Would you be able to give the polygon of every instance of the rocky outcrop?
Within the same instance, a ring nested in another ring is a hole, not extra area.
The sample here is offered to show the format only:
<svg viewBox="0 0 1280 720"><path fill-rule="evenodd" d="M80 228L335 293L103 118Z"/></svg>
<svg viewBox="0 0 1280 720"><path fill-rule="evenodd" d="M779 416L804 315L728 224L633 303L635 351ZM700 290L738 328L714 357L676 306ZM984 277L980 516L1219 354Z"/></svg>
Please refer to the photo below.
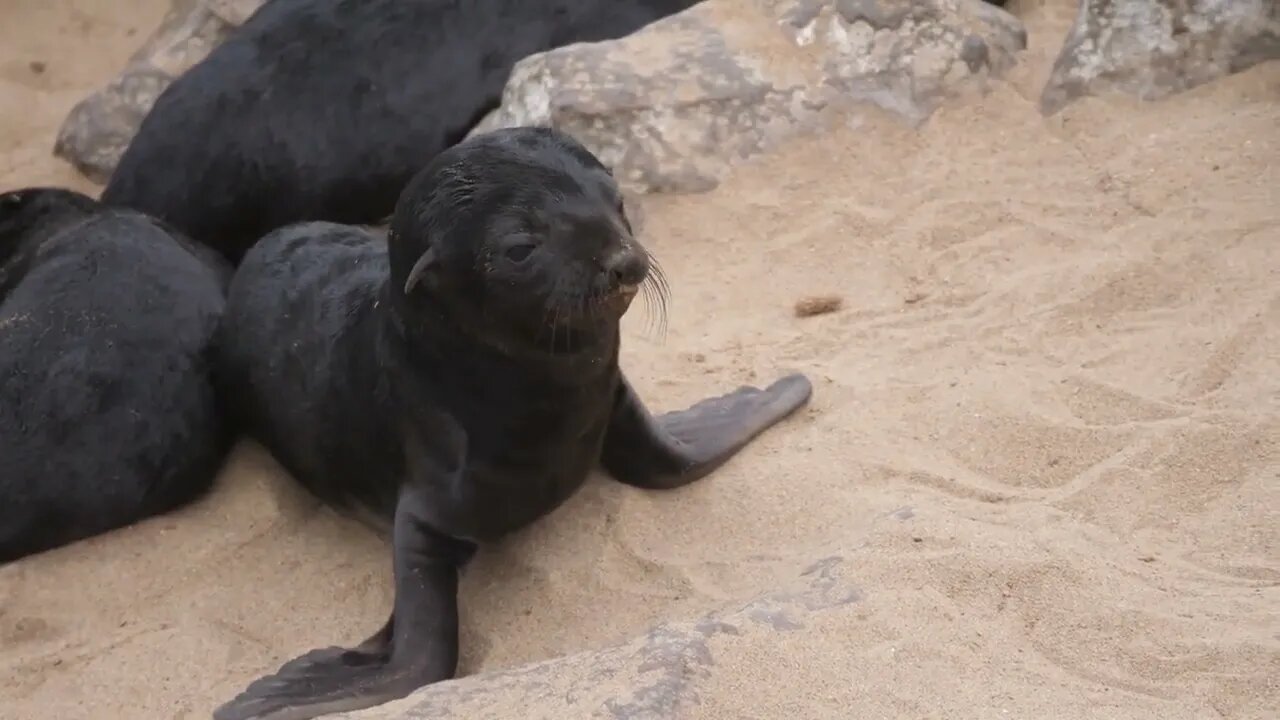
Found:
<svg viewBox="0 0 1280 720"><path fill-rule="evenodd" d="M1124 92L1148 100L1158 99L1247 68L1265 60L1280 58L1280 3L1275 0L1082 0L1075 22L1040 98L1041 108L1047 115L1058 111L1078 97L1115 91Z"/></svg>
<svg viewBox="0 0 1280 720"><path fill-rule="evenodd" d="M753 659L773 656L783 635L793 648L814 647L804 639L820 635L824 623L848 621L861 596L847 576L849 569L842 558L830 556L805 570L793 588L759 598L743 605L686 622L665 623L632 642L599 651L576 654L507 671L483 673L425 687L405 699L363 711L331 716L348 720L470 720L476 718L520 718L524 720L602 719L615 720L679 720L691 706L710 699L702 697L707 685L720 681L736 682L737 670L728 671L736 656L745 655ZM785 661L823 663L822 650L814 650L814 657ZM768 670L753 662L756 670Z"/></svg>
<svg viewBox="0 0 1280 720"><path fill-rule="evenodd" d="M926 119L948 96L982 87L984 80L1009 68L1026 42L1022 23L1006 12L980 0L706 0L690 9L652 24L627 37L607 42L578 44L531 56L515 66L500 108L482 121L474 132L520 124L553 125L576 136L614 170L622 184L644 191L693 191L714 188L734 161L761 153L780 140L813 126L825 110L876 107L915 125Z"/></svg>
<svg viewBox="0 0 1280 720"><path fill-rule="evenodd" d="M708 0L620 40L578 44L531 56L516 66L500 107L481 122L475 132L515 124L550 124L574 133L611 165L624 184L637 191L710 189L736 160L761 153L779 140L814 126L828 109L878 108L915 125L923 121L949 96L982 88L985 80L1006 70L1026 43L1024 28L1013 16L982 0ZM1081 0L1078 16L1041 96L1042 111L1052 114L1080 96L1118 91L1153 100L1280 56L1280 4L1274 0ZM60 129L54 152L96 181L105 181L160 92L178 75L203 58L265 0L174 0L169 14L116 79L75 106Z"/></svg>
<svg viewBox="0 0 1280 720"><path fill-rule="evenodd" d="M105 182L158 96L175 78L205 57L262 4L265 0L174 0L173 5L157 29L131 57L122 72L109 83L74 106L60 128L53 152L97 182Z"/></svg>

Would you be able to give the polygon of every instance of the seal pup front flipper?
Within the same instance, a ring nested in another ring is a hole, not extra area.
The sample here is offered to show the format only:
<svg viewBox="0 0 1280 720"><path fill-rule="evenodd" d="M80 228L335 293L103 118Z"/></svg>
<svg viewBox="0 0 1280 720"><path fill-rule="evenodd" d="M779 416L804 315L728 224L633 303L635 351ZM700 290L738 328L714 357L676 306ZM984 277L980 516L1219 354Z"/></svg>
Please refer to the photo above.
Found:
<svg viewBox="0 0 1280 720"><path fill-rule="evenodd" d="M314 650L284 664L277 672L254 681L242 693L213 712L213 720L303 720L330 713L351 711L367 708L407 696L419 687L455 676L459 651L457 591L459 571L474 554L476 545L440 534L426 523L426 499L407 485L398 500L393 527L393 565L395 589L393 611L383 628L354 649L333 647Z"/></svg>
<svg viewBox="0 0 1280 720"><path fill-rule="evenodd" d="M812 393L811 382L803 374L791 374L777 380L764 390L746 385L724 395L705 399L684 410L670 412L654 417L624 377L620 378L612 414L605 437L601 460L605 470L621 482L646 489L670 489L680 487L706 476L727 461L757 436L808 403Z"/></svg>

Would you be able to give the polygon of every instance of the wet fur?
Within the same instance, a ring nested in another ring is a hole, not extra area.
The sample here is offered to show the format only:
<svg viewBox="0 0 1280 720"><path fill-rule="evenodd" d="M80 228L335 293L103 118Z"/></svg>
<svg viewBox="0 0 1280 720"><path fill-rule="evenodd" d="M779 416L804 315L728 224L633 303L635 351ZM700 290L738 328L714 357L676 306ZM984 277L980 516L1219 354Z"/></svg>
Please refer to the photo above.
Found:
<svg viewBox="0 0 1280 720"><path fill-rule="evenodd" d="M231 269L203 248L171 234L171 229L133 211L107 208L79 193L55 189L30 189L0 196L0 382L0 563L60 546L174 509L196 498L210 486L230 443L213 390L210 344L225 303L224 291Z"/></svg>
<svg viewBox="0 0 1280 720"><path fill-rule="evenodd" d="M270 0L205 59L188 70L161 94L120 161L101 197L107 202L132 207L168 221L237 264L247 248L266 232L295 222L321 220L352 224L375 224L387 218L406 182L438 152L458 142L497 103L514 63L525 56L570 43L620 37L694 4L691 0Z"/></svg>

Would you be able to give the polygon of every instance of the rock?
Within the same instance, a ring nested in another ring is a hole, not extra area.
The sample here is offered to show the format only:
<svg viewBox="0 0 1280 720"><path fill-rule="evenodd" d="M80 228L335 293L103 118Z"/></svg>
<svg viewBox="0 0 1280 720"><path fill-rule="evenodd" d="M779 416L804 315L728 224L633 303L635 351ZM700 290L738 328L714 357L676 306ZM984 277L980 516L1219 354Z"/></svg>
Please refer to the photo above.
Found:
<svg viewBox="0 0 1280 720"><path fill-rule="evenodd" d="M439 720L502 717L518 717L528 720L561 720L565 718L624 720L676 720L686 715L687 708L712 701L699 690L719 679L736 682L738 670L726 670L726 664L745 652L749 659L776 655L779 635L794 635L789 648L813 648L803 661L820 666L834 659L822 656L824 651L805 640L822 635L821 624L837 617L849 618L861 595L846 578L847 569L842 558L830 557L816 563L803 572L795 588L765 596L740 606L690 621L663 624L634 641L611 648L572 655L511 670L478 674L428 686L404 699L366 710L331 716L348 720ZM772 670L750 661L755 670L768 676Z"/></svg>
<svg viewBox="0 0 1280 720"><path fill-rule="evenodd" d="M1145 100L1158 99L1242 70L1265 60L1280 58L1280 3L1275 0L1082 0L1076 19L1040 98L1041 111L1051 115L1079 97L1117 91L1131 94Z"/></svg>
<svg viewBox="0 0 1280 720"><path fill-rule="evenodd" d="M204 58L265 0L173 0L172 6L158 28L130 58L123 71L103 88L91 94L72 108L60 129L54 147L54 154L70 163L92 180L105 182L158 96L179 75Z"/></svg>
<svg viewBox="0 0 1280 720"><path fill-rule="evenodd" d="M620 182L641 192L706 190L716 186L733 162L761 153L780 140L813 127L829 108L850 112L872 105L915 126L922 122L949 96L983 87L986 80L1011 68L1016 53L1026 47L1025 29L1013 15L980 0L707 0L687 10L652 24L627 37L610 41L578 44L531 56L516 65L499 107L472 132L519 124L552 125L575 135L613 169Z"/></svg>
<svg viewBox="0 0 1280 720"><path fill-rule="evenodd" d="M266 0L206 0L205 4L211 12L219 17L230 26L237 27L244 24L253 13L264 4Z"/></svg>

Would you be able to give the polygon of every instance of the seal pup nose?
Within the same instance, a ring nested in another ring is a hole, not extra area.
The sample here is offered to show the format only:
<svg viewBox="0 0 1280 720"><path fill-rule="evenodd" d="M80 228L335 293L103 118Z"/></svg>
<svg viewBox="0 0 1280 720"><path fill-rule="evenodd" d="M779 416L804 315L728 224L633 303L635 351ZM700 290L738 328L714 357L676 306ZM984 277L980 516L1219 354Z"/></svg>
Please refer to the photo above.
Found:
<svg viewBox="0 0 1280 720"><path fill-rule="evenodd" d="M624 248L615 252L606 259L604 265L605 271L611 284L614 289L622 288L633 289L645 280L649 271L649 262L646 254L631 248Z"/></svg>

